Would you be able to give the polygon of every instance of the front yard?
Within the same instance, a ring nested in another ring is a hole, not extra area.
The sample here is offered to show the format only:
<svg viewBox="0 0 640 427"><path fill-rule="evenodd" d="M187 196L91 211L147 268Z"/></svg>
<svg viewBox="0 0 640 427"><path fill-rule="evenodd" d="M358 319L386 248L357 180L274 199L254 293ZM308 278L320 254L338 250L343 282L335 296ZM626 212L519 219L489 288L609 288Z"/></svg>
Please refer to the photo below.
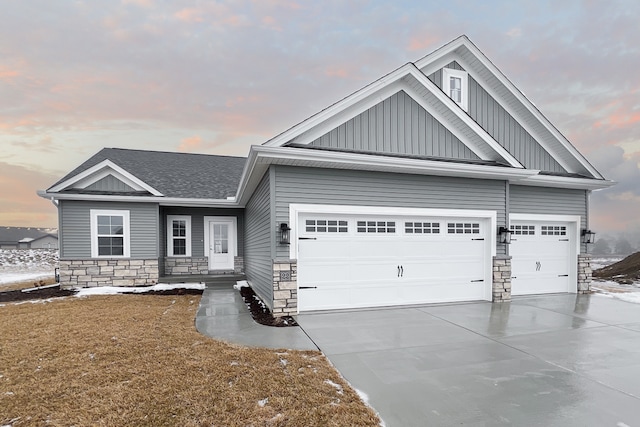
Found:
<svg viewBox="0 0 640 427"><path fill-rule="evenodd" d="M59 425L216 426L314 426L379 425L379 419L359 398L319 352L279 351L245 348L216 341L199 334L194 328L194 317L200 300L199 296L114 295L81 298L71 297L45 302L0 305L0 425L21 426Z"/></svg>

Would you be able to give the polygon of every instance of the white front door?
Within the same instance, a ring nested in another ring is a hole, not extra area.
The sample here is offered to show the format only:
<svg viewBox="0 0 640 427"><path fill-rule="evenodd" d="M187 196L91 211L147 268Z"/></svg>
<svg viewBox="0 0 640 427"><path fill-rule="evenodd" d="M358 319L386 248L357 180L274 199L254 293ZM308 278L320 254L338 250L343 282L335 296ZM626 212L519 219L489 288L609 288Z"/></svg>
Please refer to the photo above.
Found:
<svg viewBox="0 0 640 427"><path fill-rule="evenodd" d="M234 270L234 257L237 253L236 242L236 218L206 217L205 222L207 225L207 238L205 242L209 260L209 270Z"/></svg>

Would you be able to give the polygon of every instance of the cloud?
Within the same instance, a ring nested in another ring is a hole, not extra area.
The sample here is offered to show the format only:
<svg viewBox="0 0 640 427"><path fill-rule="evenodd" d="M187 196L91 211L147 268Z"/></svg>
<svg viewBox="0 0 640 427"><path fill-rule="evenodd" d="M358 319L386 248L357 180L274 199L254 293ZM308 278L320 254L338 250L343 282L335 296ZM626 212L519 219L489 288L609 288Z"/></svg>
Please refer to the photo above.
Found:
<svg viewBox="0 0 640 427"><path fill-rule="evenodd" d="M181 152L197 152L202 146L202 138L197 135L193 135L195 136L185 138L181 140L180 144L178 145L177 150Z"/></svg>
<svg viewBox="0 0 640 427"><path fill-rule="evenodd" d="M0 224L6 226L57 227L57 211L51 202L37 196L35 190L47 188L54 183L57 177L49 174L0 161L0 207Z"/></svg>

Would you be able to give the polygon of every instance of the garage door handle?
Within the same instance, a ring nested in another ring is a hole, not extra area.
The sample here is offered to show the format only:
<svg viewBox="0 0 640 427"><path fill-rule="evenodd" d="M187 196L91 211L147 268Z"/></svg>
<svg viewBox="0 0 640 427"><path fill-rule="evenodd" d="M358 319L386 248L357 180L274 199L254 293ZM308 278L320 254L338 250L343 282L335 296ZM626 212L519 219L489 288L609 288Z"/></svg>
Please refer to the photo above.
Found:
<svg viewBox="0 0 640 427"><path fill-rule="evenodd" d="M470 240L475 241L483 241L486 239L482 238L473 238Z"/></svg>
<svg viewBox="0 0 640 427"><path fill-rule="evenodd" d="M316 240L316 238L304 237L299 237L299 240Z"/></svg>
<svg viewBox="0 0 640 427"><path fill-rule="evenodd" d="M559 239L559 241L569 241L569 239Z"/></svg>
<svg viewBox="0 0 640 427"><path fill-rule="evenodd" d="M299 289L317 289L317 287L315 286L300 286Z"/></svg>
<svg viewBox="0 0 640 427"><path fill-rule="evenodd" d="M561 274L563 275L558 275L558 277L569 277L569 275L567 274Z"/></svg>

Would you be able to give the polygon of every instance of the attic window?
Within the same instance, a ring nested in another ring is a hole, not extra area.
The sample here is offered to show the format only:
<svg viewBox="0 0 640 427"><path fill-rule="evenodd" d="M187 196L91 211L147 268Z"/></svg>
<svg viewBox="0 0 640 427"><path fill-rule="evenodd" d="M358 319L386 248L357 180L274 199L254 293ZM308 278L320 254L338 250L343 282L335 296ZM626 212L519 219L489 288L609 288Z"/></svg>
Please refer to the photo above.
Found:
<svg viewBox="0 0 640 427"><path fill-rule="evenodd" d="M468 74L464 71L446 68L444 68L442 75L443 83L442 81L443 90L450 98L464 110L468 112Z"/></svg>

